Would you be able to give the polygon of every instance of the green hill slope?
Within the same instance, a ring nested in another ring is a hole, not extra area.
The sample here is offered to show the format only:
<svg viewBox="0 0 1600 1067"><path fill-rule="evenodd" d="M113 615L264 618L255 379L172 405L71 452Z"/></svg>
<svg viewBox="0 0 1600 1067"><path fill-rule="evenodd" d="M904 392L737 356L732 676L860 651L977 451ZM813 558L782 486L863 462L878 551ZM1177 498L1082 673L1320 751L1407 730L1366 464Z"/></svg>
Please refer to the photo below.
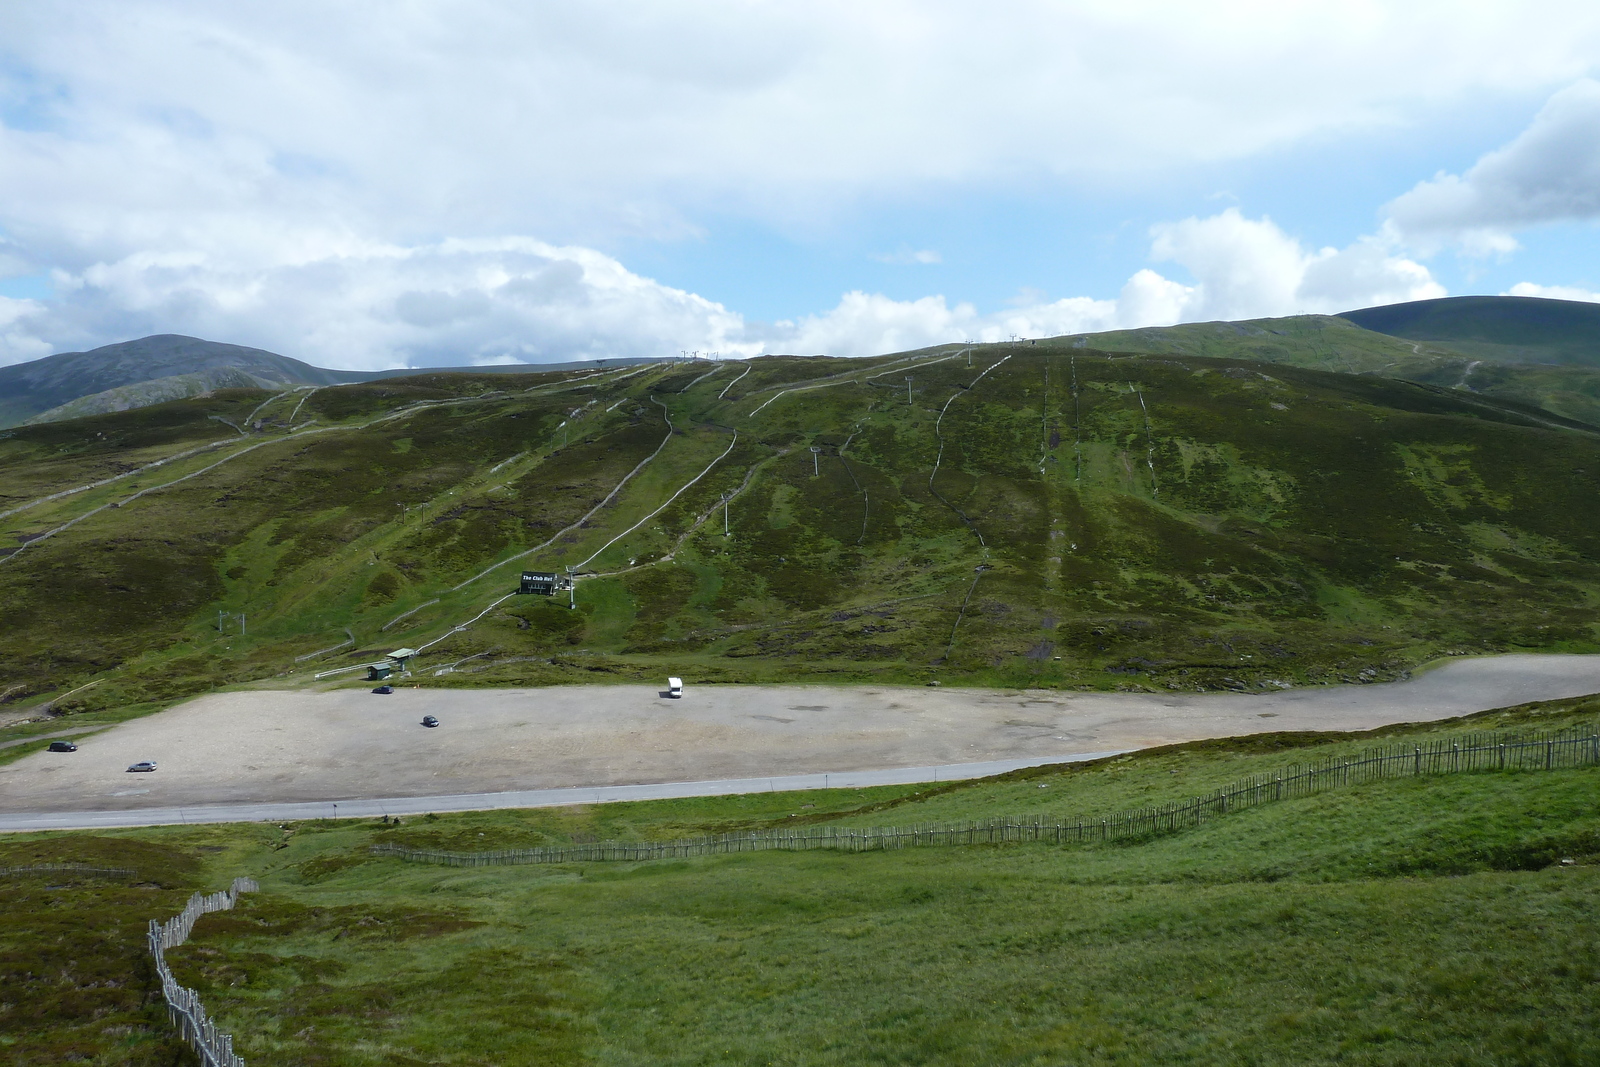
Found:
<svg viewBox="0 0 1600 1067"><path fill-rule="evenodd" d="M1453 650L1595 649L1594 602L1600 578L1600 436L1530 407L1393 380L1198 357L1129 357L1043 344L940 350L872 360L769 358L711 368L662 365L578 375L434 375L282 394L240 389L125 413L11 431L0 446L0 639L12 701L101 680L72 700L92 705L168 698L230 681L277 676L289 681L400 646L420 647L430 685L652 676L668 671L699 680L795 678L1240 689L1388 676ZM541 597L509 597L520 569L580 571L575 610Z"/></svg>
<svg viewBox="0 0 1600 1067"><path fill-rule="evenodd" d="M1467 296L1409 302L1346 312L1341 317L1368 330L1420 342L1436 342L1473 357L1504 362L1566 364L1600 368L1600 303L1505 296Z"/></svg>
<svg viewBox="0 0 1600 1067"><path fill-rule="evenodd" d="M1257 360L1339 372L1397 378L1539 407L1564 417L1600 426L1600 369L1582 365L1547 365L1524 362L1514 353L1473 349L1454 340L1408 339L1364 328L1345 317L1308 315L1272 319L1199 323L1072 336L1045 342L1113 350ZM1373 310L1387 312L1412 307L1408 304ZM1566 302L1534 301L1543 305Z"/></svg>

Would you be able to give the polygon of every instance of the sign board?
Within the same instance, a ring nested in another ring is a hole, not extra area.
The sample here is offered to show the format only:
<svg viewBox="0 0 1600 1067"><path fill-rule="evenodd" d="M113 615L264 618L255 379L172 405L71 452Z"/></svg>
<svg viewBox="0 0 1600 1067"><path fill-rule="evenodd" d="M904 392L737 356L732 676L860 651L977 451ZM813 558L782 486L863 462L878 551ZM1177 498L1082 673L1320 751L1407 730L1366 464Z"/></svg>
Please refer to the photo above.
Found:
<svg viewBox="0 0 1600 1067"><path fill-rule="evenodd" d="M557 588L557 574L547 572L525 572L521 573L521 579L518 591L521 594L532 594L550 596L554 594Z"/></svg>

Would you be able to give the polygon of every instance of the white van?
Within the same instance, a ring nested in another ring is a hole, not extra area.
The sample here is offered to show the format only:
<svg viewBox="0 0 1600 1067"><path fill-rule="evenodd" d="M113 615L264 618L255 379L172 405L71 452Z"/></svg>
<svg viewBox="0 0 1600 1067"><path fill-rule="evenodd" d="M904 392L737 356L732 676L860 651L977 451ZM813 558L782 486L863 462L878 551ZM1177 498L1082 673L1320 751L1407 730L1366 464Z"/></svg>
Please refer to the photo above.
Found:
<svg viewBox="0 0 1600 1067"><path fill-rule="evenodd" d="M669 677L667 681L668 683L668 696L671 698L681 698L683 693L683 683L680 677Z"/></svg>

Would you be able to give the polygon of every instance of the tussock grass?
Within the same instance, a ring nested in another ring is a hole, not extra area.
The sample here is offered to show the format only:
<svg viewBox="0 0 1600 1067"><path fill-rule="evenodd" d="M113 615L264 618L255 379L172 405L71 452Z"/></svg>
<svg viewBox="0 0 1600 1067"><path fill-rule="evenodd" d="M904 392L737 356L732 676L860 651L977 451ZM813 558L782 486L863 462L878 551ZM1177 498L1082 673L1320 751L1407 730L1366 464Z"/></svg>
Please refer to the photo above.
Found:
<svg viewBox="0 0 1600 1067"><path fill-rule="evenodd" d="M490 848L511 838L658 835L768 824L796 814L850 824L894 806L896 818L981 817L995 808L1108 805L1178 794L1266 761L1313 760L1371 742L1368 736L1269 736L1179 747L1093 767L935 787L694 799L541 812L462 813L389 824L355 821L19 836L0 843L0 860L87 860L150 868L169 856L172 890L250 872L263 884L234 911L200 919L190 944L168 954L181 980L197 988L252 1061L290 1063L828 1063L1581 1064L1595 1058L1600 981L1600 771L1485 773L1376 783L1250 809L1191 830L1131 845L987 846L874 853L761 853L653 863L454 869L372 859L365 846L379 839ZM145 1062L61 1008L37 1021L18 1016L14 1049L55 1049L70 1035L101 1063ZM34 945L63 922L110 914L110 902L67 889L23 901L9 945ZM1471 729L1558 725L1595 709L1569 700L1385 735L1424 741ZM127 948L112 939L100 951L111 959Z"/></svg>

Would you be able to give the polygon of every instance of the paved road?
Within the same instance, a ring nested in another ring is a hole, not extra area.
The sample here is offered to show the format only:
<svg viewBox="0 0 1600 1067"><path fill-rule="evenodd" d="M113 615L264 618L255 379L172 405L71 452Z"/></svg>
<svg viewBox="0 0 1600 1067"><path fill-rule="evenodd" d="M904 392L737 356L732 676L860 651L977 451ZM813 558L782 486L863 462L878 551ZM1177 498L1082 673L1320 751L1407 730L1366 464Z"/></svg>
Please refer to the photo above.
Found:
<svg viewBox="0 0 1600 1067"><path fill-rule="evenodd" d="M1111 751L1032 759L1004 760L962 764L709 781L513 791L494 793L310 802L214 805L185 808L153 808L117 811L0 814L0 831L31 831L233 822L280 822L311 819L380 817L445 812L532 808L697 797L966 780L1000 774L1026 767L1086 761L1121 754Z"/></svg>
<svg viewBox="0 0 1600 1067"><path fill-rule="evenodd" d="M683 700L667 700L652 686L455 690L398 688L391 696L374 696L365 689L259 690L212 694L166 711L117 725L80 741L78 753L33 753L0 768L0 815L60 817L73 826L88 820L183 821L200 810L233 812L229 817L292 818L380 798L418 810L569 801L525 798L579 796L606 788L722 789L714 783L793 780L912 767L911 775L953 765L1046 763L1072 754L1122 751L1162 744L1273 731L1352 730L1439 719L1526 702L1600 693L1600 656L1515 656L1455 660L1406 682L1302 689L1262 694L1123 693L824 686L691 686ZM127 774L128 764L147 758L161 763L155 774ZM417 724L425 713L444 721L437 730Z"/></svg>
<svg viewBox="0 0 1600 1067"><path fill-rule="evenodd" d="M43 740L76 736L108 728L102 725L94 725L33 735L29 737L0 742L0 750L16 747Z"/></svg>

